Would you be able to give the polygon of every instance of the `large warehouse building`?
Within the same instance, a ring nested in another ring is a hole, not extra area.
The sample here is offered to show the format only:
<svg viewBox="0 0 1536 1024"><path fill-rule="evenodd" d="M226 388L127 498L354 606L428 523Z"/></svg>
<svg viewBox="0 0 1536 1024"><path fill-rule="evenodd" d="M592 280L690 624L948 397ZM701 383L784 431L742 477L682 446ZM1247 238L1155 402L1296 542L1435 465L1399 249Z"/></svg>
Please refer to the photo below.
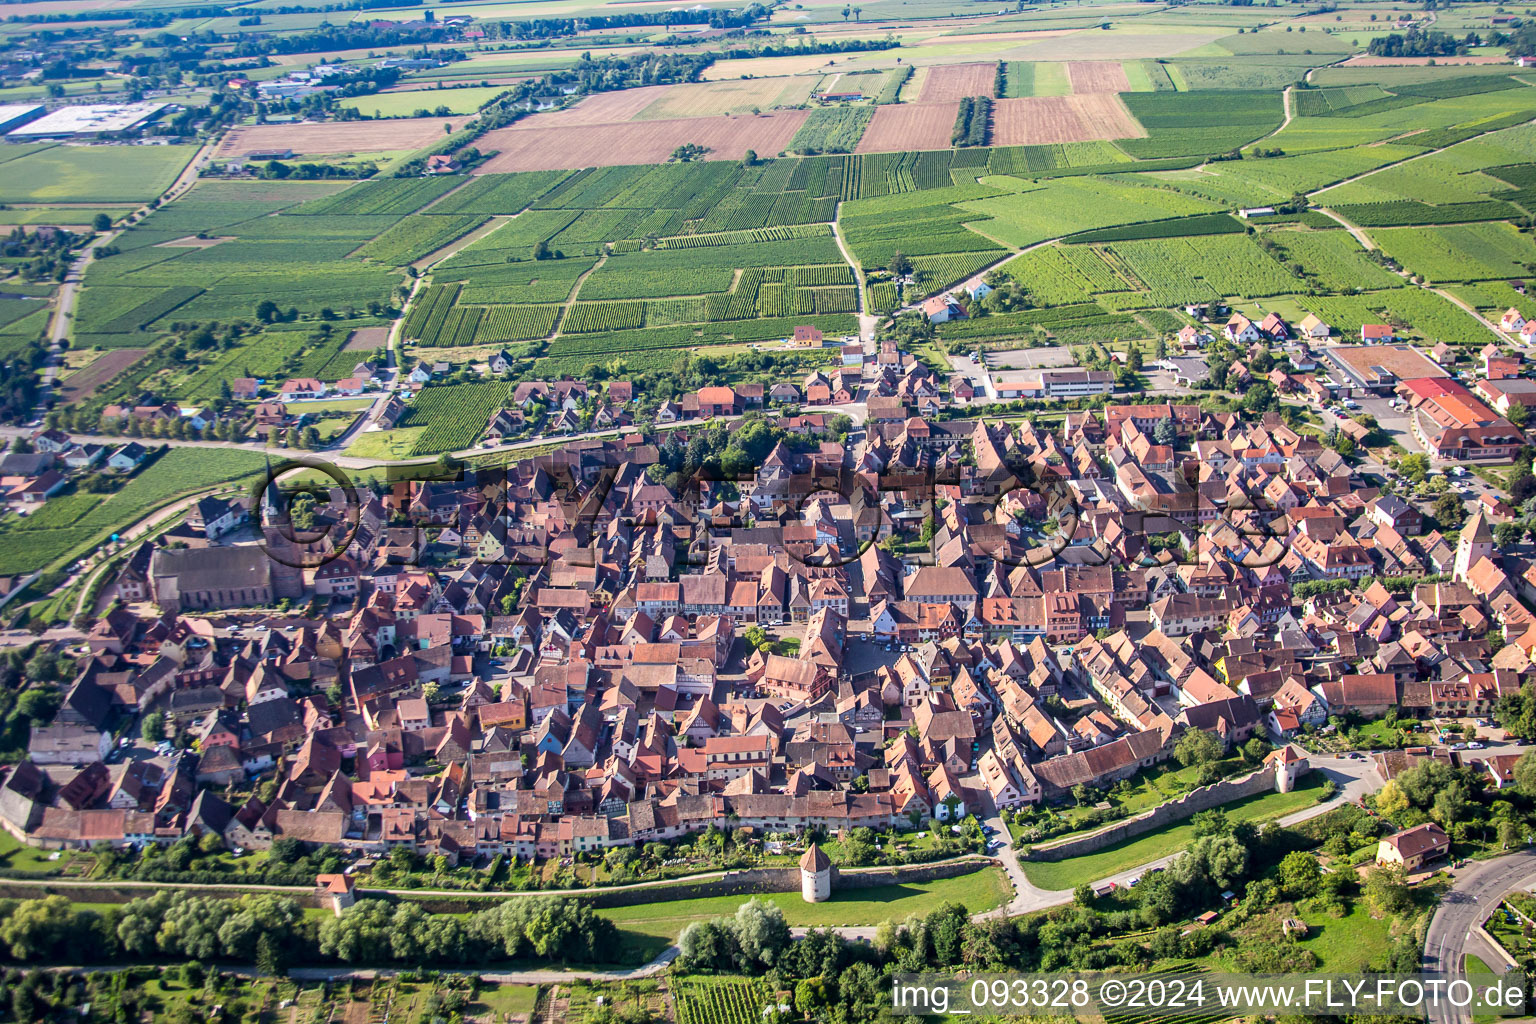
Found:
<svg viewBox="0 0 1536 1024"><path fill-rule="evenodd" d="M157 100L130 104L93 104L62 107L36 120L10 130L7 136L14 139L89 137L126 131L140 127L170 105Z"/></svg>
<svg viewBox="0 0 1536 1024"><path fill-rule="evenodd" d="M16 105L0 105L0 134L4 134L41 116L45 111L45 107L40 104L20 104Z"/></svg>

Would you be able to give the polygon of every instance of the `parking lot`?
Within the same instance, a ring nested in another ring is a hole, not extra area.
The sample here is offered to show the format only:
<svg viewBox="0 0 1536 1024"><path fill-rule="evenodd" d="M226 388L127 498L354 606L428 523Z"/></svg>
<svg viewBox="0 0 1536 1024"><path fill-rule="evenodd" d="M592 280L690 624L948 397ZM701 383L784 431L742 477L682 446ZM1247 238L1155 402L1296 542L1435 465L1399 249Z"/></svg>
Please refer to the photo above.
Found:
<svg viewBox="0 0 1536 1024"><path fill-rule="evenodd" d="M984 355L984 360L988 365L1002 368L1015 369L1063 368L1076 366L1071 350L1064 346L1052 346L991 352Z"/></svg>

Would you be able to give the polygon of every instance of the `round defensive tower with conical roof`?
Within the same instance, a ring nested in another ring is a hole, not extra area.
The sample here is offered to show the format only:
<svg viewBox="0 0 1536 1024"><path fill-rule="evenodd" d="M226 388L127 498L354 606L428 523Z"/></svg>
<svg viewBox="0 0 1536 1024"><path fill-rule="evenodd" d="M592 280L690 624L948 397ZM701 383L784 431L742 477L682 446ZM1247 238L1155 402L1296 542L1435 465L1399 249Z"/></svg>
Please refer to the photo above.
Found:
<svg viewBox="0 0 1536 1024"><path fill-rule="evenodd" d="M814 842L799 861L802 885L802 896L805 901L813 903L826 901L831 896L833 868L829 859Z"/></svg>

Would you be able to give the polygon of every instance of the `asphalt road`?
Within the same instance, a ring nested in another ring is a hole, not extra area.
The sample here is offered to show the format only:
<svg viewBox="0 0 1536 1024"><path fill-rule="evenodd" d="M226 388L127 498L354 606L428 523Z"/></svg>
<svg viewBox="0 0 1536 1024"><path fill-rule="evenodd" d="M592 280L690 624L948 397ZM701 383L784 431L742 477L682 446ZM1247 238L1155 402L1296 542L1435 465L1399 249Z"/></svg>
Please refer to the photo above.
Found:
<svg viewBox="0 0 1536 1024"><path fill-rule="evenodd" d="M1421 969L1427 973L1461 973L1465 954L1470 952L1481 957L1497 970L1498 959L1474 931L1504 893L1536 881L1536 851L1525 850L1479 864L1458 875L1451 889L1444 896L1427 931ZM1428 1012L1428 1024L1470 1024L1471 1016L1466 1011L1447 1007L1435 1007Z"/></svg>

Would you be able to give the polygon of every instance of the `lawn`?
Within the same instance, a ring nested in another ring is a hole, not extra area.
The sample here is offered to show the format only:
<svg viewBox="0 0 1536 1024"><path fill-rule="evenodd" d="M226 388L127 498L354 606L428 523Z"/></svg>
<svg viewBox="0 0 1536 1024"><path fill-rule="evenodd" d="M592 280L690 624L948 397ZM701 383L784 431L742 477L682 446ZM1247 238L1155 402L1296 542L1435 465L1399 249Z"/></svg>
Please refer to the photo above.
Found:
<svg viewBox="0 0 1536 1024"><path fill-rule="evenodd" d="M1083 883L1095 881L1168 856L1184 848L1194 837L1194 826L1187 821L1117 843L1097 852L1056 862L1020 861L1031 883L1048 890L1067 890ZM1280 817L1313 805L1325 780L1320 772L1311 774L1290 794L1269 793L1224 805L1223 809L1232 821L1252 821Z"/></svg>
<svg viewBox="0 0 1536 1024"><path fill-rule="evenodd" d="M380 431L365 431L359 434L346 449L346 455L364 458L387 459L402 459L411 457L416 441L428 428L423 426Z"/></svg>
<svg viewBox="0 0 1536 1024"><path fill-rule="evenodd" d="M158 196L177 176L196 152L196 146L88 146L60 145L40 150L0 165L0 202L46 203L53 202L145 202Z"/></svg>
<svg viewBox="0 0 1536 1024"><path fill-rule="evenodd" d="M1465 954L1463 962L1463 973L1470 977L1478 975L1497 976L1499 972L1494 971L1492 967L1480 958L1472 954ZM1473 1024L1490 1024L1502 1018L1500 1014L1492 1012L1472 1013Z"/></svg>
<svg viewBox="0 0 1536 1024"><path fill-rule="evenodd" d="M292 412L305 414L341 411L356 411L369 408L375 400L373 396L308 402L295 402L289 406Z"/></svg>
<svg viewBox="0 0 1536 1024"><path fill-rule="evenodd" d="M69 851L63 851L57 860L49 860L53 852L25 845L21 843L7 831L0 830L0 872L12 876L31 875L60 874L75 854Z"/></svg>
<svg viewBox="0 0 1536 1024"><path fill-rule="evenodd" d="M505 984L482 987L478 992L476 1002L469 1007L469 1012L479 1017L489 1013L508 1015L532 1015L538 998L538 986Z"/></svg>
<svg viewBox="0 0 1536 1024"><path fill-rule="evenodd" d="M1309 927L1308 936L1300 943L1320 958L1323 970L1340 973L1364 970L1376 955L1386 950L1390 943L1392 922L1390 918L1372 916L1367 900L1357 898L1346 916L1339 919L1319 910L1303 910L1300 917Z"/></svg>
<svg viewBox="0 0 1536 1024"><path fill-rule="evenodd" d="M451 114L466 114L473 113L498 96L508 91L507 86L491 86L450 89L437 89L384 93L342 99L337 105L357 110L366 115L385 118L413 116L419 109L436 112L439 107L447 107Z"/></svg>
<svg viewBox="0 0 1536 1024"><path fill-rule="evenodd" d="M994 908L1007 901L1010 891L1001 869L990 867L961 876L929 882L835 891L830 901L817 904L806 903L798 891L761 894L757 897L779 905L791 927L845 927L874 926L885 920L901 920L914 913L925 914L945 902L958 902L974 913ZM600 909L597 913L619 925L627 953L648 959L672 943L688 923L733 914L750 896L722 896L688 900L646 903L634 906Z"/></svg>

